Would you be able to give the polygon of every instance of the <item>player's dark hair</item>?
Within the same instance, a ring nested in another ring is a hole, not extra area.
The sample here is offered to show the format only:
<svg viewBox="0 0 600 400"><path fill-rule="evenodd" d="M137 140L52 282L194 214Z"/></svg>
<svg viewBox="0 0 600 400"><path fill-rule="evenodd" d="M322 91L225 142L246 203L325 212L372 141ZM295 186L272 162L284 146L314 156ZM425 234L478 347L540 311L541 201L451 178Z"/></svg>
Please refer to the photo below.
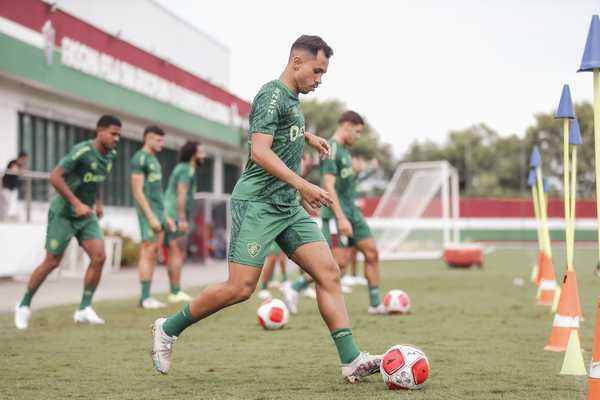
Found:
<svg viewBox="0 0 600 400"><path fill-rule="evenodd" d="M27 152L23 151L22 151L18 153L18 157L16 158L27 157L29 156Z"/></svg>
<svg viewBox="0 0 600 400"><path fill-rule="evenodd" d="M349 110L341 114L341 115L338 120L338 124L340 125L344 123L345 122L347 122L353 125L364 125L364 121L362 117L357 113L355 111Z"/></svg>
<svg viewBox="0 0 600 400"><path fill-rule="evenodd" d="M149 133L153 133L158 135L160 136L164 136L165 134L164 130L159 127L155 125L151 125L146 127L143 134L143 136L144 140Z"/></svg>
<svg viewBox="0 0 600 400"><path fill-rule="evenodd" d="M312 54L313 56L317 55L319 50L323 50L325 56L329 59L333 55L333 51L331 47L320 37L315 35L302 35L293 43L290 52L290 56L294 50L305 50Z"/></svg>
<svg viewBox="0 0 600 400"><path fill-rule="evenodd" d="M196 153L197 149L198 146L202 144L201 142L197 141L188 141L181 147L179 156L180 162L189 162L193 157Z"/></svg>
<svg viewBox="0 0 600 400"><path fill-rule="evenodd" d="M120 119L112 115L102 115L99 119L97 123L97 128L107 128L111 126L116 126L121 127L122 125Z"/></svg>

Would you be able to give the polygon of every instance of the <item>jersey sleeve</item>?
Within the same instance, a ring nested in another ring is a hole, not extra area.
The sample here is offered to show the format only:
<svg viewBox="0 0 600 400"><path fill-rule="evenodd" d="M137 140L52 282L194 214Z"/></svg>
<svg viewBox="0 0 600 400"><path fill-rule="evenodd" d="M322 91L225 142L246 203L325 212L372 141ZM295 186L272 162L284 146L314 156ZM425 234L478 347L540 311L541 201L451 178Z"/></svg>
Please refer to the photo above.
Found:
<svg viewBox="0 0 600 400"><path fill-rule="evenodd" d="M336 150L337 146L336 142L331 145L331 157L320 162L320 169L321 175L331 174L332 175L337 175L338 171L337 162L337 152Z"/></svg>
<svg viewBox="0 0 600 400"><path fill-rule="evenodd" d="M194 175L194 171L192 168L188 167L180 170L176 179L177 184L185 184L188 188L188 190L191 186L193 182Z"/></svg>
<svg viewBox="0 0 600 400"><path fill-rule="evenodd" d="M145 155L139 155L139 154L134 156L131 160L130 171L131 169L131 174L144 174L145 176L146 168Z"/></svg>
<svg viewBox="0 0 600 400"><path fill-rule="evenodd" d="M89 146L74 146L69 153L64 156L59 162L58 165L63 168L66 174L72 172L81 161L83 159L83 155L90 150Z"/></svg>
<svg viewBox="0 0 600 400"><path fill-rule="evenodd" d="M253 101L249 124L250 126L249 130L250 134L255 133L264 133L274 135L281 115L280 108L281 99L283 95L280 88L275 87L271 89L266 89L261 90Z"/></svg>

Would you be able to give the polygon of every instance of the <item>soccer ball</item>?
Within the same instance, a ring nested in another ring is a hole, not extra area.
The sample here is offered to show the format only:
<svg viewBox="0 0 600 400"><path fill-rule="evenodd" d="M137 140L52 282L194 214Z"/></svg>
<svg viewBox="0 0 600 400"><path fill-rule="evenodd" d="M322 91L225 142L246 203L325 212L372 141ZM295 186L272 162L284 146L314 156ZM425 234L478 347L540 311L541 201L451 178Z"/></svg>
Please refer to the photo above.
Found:
<svg viewBox="0 0 600 400"><path fill-rule="evenodd" d="M410 301L410 297L404 291L395 289L389 291L384 297L383 302L385 309L388 314L405 314L409 312L411 304Z"/></svg>
<svg viewBox="0 0 600 400"><path fill-rule="evenodd" d="M287 323L289 319L289 312L285 304L280 299L266 299L257 310L258 321L261 327L267 330L275 330L283 328Z"/></svg>
<svg viewBox="0 0 600 400"><path fill-rule="evenodd" d="M420 389L428 378L429 372L429 362L424 352L415 346L402 344L391 347L384 355L381 364L380 372L384 382L390 390L405 389Z"/></svg>

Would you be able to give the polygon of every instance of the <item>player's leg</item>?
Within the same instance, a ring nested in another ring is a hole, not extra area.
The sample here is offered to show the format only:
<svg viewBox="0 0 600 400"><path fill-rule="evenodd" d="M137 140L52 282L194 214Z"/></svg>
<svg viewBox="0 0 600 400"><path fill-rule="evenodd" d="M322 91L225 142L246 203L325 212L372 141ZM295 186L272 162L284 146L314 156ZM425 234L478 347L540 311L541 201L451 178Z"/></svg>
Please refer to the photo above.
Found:
<svg viewBox="0 0 600 400"><path fill-rule="evenodd" d="M358 276L358 252L355 243L349 248L350 253L349 258L353 280L355 285L367 286L368 282L364 276Z"/></svg>
<svg viewBox="0 0 600 400"><path fill-rule="evenodd" d="M379 256L375 241L366 222L360 213L355 213L351 220L354 235L353 238L358 251L364 255L365 275L368 283L369 303L368 312L372 314L385 314L384 306L381 302L379 289L380 283Z"/></svg>
<svg viewBox="0 0 600 400"><path fill-rule="evenodd" d="M284 284L289 281L288 280L287 271L286 265L287 261L287 256L284 252L280 250L278 253L278 257L281 275L281 283Z"/></svg>
<svg viewBox="0 0 600 400"><path fill-rule="evenodd" d="M250 297L254 290L259 279L262 267L267 254L268 246L283 227L281 222L282 218L281 213L272 213L272 218L268 218L271 205L246 201L231 200L232 224L229 253L229 276L227 280L221 283L207 287L189 304L176 314L166 319L162 318L156 320L153 325L153 342L152 357L155 369L160 372L166 374L170 368L172 348L177 338L183 330L195 323L228 306L244 301Z"/></svg>
<svg viewBox="0 0 600 400"><path fill-rule="evenodd" d="M327 244L317 226L310 219L303 209L292 225L288 227L278 236L277 241L290 258L312 277L316 283L317 301L320 313L332 336L342 364L342 375L348 382L355 382L361 378L378 372L381 360L381 356L372 356L367 353L361 353L354 341L345 302L341 288L339 269Z"/></svg>
<svg viewBox="0 0 600 400"><path fill-rule="evenodd" d="M83 288L83 292L80 304L73 317L75 322L79 323L96 325L106 323L103 319L98 316L91 306L93 296L101 279L102 271L106 258L103 239L94 238L96 239L87 239L80 242L81 246L91 260L84 276Z"/></svg>
<svg viewBox="0 0 600 400"><path fill-rule="evenodd" d="M139 302L139 306L148 309L155 309L164 307L165 305L151 296L151 288L152 280L157 261L160 241L159 236L152 230L148 221L144 216L138 213L138 217L142 241L141 244L138 263L138 275L141 289Z"/></svg>
<svg viewBox="0 0 600 400"><path fill-rule="evenodd" d="M261 286L260 290L258 294L259 299L264 300L271 298L271 294L268 289L268 284L273 275L276 263L277 257L275 254L270 254L266 257L264 265L262 269L261 279Z"/></svg>
<svg viewBox="0 0 600 400"><path fill-rule="evenodd" d="M209 286L202 291L193 301L176 314L168 318L161 318L156 320L153 325L153 342L152 357L155 369L165 375L170 368L172 347L178 337L186 328L224 308L246 300L252 295L260 276L261 268L229 262L229 278L224 282Z"/></svg>
<svg viewBox="0 0 600 400"><path fill-rule="evenodd" d="M22 299L15 307L15 326L19 329L27 329L31 316L31 311L30 307L33 296L51 272L59 266L62 256L75 232L68 218L63 217L49 210L45 247L47 252L44 259L31 274L26 291Z"/></svg>
<svg viewBox="0 0 600 400"><path fill-rule="evenodd" d="M167 299L169 303L188 302L193 298L183 291L181 289L181 273L186 256L187 241L187 237L181 233L171 238L172 233L166 233L169 248L168 269L170 285L170 293Z"/></svg>

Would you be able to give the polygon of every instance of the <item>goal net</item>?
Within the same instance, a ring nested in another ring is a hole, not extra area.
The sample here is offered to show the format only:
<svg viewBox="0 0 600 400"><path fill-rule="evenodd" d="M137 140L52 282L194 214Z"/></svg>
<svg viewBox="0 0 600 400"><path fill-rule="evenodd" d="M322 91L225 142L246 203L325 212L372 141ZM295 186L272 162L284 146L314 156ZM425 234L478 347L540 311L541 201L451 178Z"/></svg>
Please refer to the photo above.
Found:
<svg viewBox="0 0 600 400"><path fill-rule="evenodd" d="M404 163L399 165L379 202L369 223L378 246L381 259L432 259L441 257L444 247L451 243L459 241L458 221L459 213L459 188L457 171L446 161Z"/></svg>

